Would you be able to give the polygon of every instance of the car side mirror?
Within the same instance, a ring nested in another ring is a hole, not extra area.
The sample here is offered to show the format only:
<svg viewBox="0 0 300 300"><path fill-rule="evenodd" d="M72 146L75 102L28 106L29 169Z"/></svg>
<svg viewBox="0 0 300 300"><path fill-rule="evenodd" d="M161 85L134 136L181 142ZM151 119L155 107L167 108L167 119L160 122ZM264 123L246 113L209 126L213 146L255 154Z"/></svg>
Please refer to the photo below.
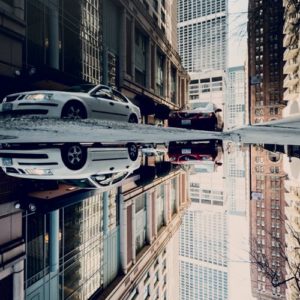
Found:
<svg viewBox="0 0 300 300"><path fill-rule="evenodd" d="M223 110L219 108L215 110L215 113L223 112L221 111Z"/></svg>

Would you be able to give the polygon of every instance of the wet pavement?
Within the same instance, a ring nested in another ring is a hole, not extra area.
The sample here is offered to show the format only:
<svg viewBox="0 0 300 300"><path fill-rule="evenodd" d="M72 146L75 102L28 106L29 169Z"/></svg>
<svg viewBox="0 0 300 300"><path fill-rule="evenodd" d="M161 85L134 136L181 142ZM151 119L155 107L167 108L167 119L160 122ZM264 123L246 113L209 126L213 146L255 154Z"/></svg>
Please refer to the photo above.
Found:
<svg viewBox="0 0 300 300"><path fill-rule="evenodd" d="M0 146L0 224L2 228L0 241L2 276L3 299L11 299L11 295L18 294L21 299L232 299L250 299L258 292L264 291L266 295L282 297L288 292L297 292L299 256L300 149L297 141L293 144L263 142L251 143L245 142L242 134L240 139L228 139L229 134L223 134L222 139L174 140L159 142L110 141L99 139L87 142L76 141L38 142L27 143L5 140Z"/></svg>

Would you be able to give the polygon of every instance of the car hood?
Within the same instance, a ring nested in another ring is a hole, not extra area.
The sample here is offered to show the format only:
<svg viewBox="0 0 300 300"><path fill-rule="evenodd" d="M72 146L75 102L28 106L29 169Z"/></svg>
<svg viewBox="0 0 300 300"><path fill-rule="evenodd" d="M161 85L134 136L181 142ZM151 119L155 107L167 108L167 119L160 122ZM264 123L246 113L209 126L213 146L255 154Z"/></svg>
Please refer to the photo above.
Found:
<svg viewBox="0 0 300 300"><path fill-rule="evenodd" d="M21 95L40 94L56 94L56 93L68 95L79 96L85 96L89 95L87 93L77 92L58 91L54 90L35 90L33 91L27 91L11 94L8 95L4 98L8 97L12 97Z"/></svg>

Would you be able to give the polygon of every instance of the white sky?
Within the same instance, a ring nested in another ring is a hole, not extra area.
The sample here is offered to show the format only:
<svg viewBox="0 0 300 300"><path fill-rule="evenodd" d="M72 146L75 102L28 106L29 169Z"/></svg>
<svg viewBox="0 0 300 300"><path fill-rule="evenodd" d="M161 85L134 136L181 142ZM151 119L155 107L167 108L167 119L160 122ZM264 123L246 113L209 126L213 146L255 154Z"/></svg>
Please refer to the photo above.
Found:
<svg viewBox="0 0 300 300"><path fill-rule="evenodd" d="M229 35L228 33L229 40L228 63L229 67L237 66L240 65L244 65L246 59L247 49L247 18L248 0L229 0L228 4L229 16Z"/></svg>

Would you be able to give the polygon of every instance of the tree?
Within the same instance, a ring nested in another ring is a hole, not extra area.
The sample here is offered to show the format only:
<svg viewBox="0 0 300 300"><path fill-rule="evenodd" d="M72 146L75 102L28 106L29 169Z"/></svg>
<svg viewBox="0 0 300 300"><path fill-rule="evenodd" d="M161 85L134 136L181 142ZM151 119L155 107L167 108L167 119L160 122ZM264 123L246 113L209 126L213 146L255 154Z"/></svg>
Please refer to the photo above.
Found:
<svg viewBox="0 0 300 300"><path fill-rule="evenodd" d="M251 250L250 257L251 263L259 269L273 287L285 286L288 282L292 283L300 295L300 232L284 220L280 219L281 226L285 226L286 231L290 237L290 245L287 245L282 237L276 235L275 231L266 233L266 239L272 240L271 245L263 245L258 238L251 240Z"/></svg>

